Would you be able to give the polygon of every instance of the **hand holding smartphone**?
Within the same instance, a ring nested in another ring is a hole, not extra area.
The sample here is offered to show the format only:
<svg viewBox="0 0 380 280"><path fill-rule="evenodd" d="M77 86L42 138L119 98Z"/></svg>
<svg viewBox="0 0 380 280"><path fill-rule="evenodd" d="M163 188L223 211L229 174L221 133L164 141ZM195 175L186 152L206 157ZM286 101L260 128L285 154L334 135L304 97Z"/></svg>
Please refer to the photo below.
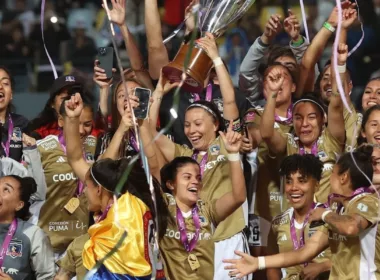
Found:
<svg viewBox="0 0 380 280"><path fill-rule="evenodd" d="M99 67L100 67L105 70L105 73L107 77L107 79L111 79L113 75L112 68L113 70L113 63L114 53L114 49L111 47L102 47L98 49L97 61L98 59L99 63Z"/></svg>

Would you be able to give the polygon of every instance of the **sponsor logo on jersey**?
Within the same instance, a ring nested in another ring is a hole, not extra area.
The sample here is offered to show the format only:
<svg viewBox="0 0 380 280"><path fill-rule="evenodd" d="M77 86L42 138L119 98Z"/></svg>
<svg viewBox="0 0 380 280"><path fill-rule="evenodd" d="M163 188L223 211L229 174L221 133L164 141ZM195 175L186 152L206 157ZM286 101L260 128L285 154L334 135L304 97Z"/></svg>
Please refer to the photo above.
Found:
<svg viewBox="0 0 380 280"><path fill-rule="evenodd" d="M53 181L56 182L62 182L74 180L78 180L77 179L74 174L74 173L70 172L72 173L58 174L53 175Z"/></svg>
<svg viewBox="0 0 380 280"><path fill-rule="evenodd" d="M274 201L278 202L281 201L281 193L279 192L270 192L270 201Z"/></svg>
<svg viewBox="0 0 380 280"><path fill-rule="evenodd" d="M12 240L9 245L8 248L6 255L9 256L14 259L18 257L22 257L22 241L18 240Z"/></svg>
<svg viewBox="0 0 380 280"><path fill-rule="evenodd" d="M41 147L47 151L50 150L56 149L58 147L57 142L56 142L52 140L53 141L43 142L45 143L40 143Z"/></svg>
<svg viewBox="0 0 380 280"><path fill-rule="evenodd" d="M219 155L216 160L212 161L211 161L206 164L205 171L213 168L217 165L217 163L221 162L226 161L226 157L223 155Z"/></svg>
<svg viewBox="0 0 380 280"><path fill-rule="evenodd" d="M280 241L287 241L287 236L284 234L280 239Z"/></svg>
<svg viewBox="0 0 380 280"><path fill-rule="evenodd" d="M84 144L91 147L95 147L96 145L96 138L93 136L88 136L85 141Z"/></svg>
<svg viewBox="0 0 380 280"><path fill-rule="evenodd" d="M6 269L6 267L1 267L1 270L7 274L12 275L18 275L19 270L14 268L10 268Z"/></svg>
<svg viewBox="0 0 380 280"><path fill-rule="evenodd" d="M171 238L176 238L174 239L180 240L180 232L175 230L167 229L166 232L165 236ZM211 239L211 234L207 232L205 233L201 232L200 234L199 232L199 239L197 240L207 240ZM195 233L191 232L188 232L187 234L188 240L190 240L194 237Z"/></svg>
<svg viewBox="0 0 380 280"><path fill-rule="evenodd" d="M59 156L56 162L59 163L65 163L66 161L64 157L60 156Z"/></svg>
<svg viewBox="0 0 380 280"><path fill-rule="evenodd" d="M61 222L50 222L49 225L48 230L51 231L55 232L64 231L68 231L69 229L69 222L67 221L63 221Z"/></svg>

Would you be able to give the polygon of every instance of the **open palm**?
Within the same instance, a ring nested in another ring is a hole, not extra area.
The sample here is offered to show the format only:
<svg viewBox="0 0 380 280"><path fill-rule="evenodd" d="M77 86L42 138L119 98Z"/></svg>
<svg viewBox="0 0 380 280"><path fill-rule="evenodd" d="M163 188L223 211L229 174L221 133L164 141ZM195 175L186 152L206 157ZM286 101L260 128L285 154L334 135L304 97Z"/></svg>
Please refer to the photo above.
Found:
<svg viewBox="0 0 380 280"><path fill-rule="evenodd" d="M229 275L232 276L239 278L250 274L254 272L258 269L258 265L257 258L253 257L249 255L239 251L235 251L235 254L241 257L240 259L233 259L223 260L223 263L225 263L229 265L225 266L225 270L230 270Z"/></svg>
<svg viewBox="0 0 380 280"><path fill-rule="evenodd" d="M120 26L122 26L125 22L126 11L125 6L125 0L111 0L112 6L112 10L110 10L110 13L111 21L116 24Z"/></svg>

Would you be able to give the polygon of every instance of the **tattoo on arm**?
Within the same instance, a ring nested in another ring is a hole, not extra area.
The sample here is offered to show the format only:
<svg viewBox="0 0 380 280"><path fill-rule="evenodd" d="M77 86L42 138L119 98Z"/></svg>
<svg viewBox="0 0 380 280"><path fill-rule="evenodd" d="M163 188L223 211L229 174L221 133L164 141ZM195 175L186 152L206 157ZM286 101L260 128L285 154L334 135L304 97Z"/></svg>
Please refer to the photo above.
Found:
<svg viewBox="0 0 380 280"><path fill-rule="evenodd" d="M366 229L362 226L361 220L359 217L355 217L348 215L339 215L335 213L331 213L330 215L326 216L326 221L334 232L344 235L349 235L347 231L347 230L353 228L349 226L354 226L357 228L357 232L359 233Z"/></svg>

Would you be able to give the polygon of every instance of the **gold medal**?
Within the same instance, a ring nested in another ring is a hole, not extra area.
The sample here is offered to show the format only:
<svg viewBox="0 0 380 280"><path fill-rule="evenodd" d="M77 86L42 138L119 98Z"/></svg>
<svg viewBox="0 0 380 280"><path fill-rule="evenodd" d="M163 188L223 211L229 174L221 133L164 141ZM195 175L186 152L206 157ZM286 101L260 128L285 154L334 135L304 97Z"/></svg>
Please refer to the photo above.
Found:
<svg viewBox="0 0 380 280"><path fill-rule="evenodd" d="M73 197L73 199L72 197L64 207L70 214L73 214L78 207L79 207L80 203L79 199L77 197Z"/></svg>
<svg viewBox="0 0 380 280"><path fill-rule="evenodd" d="M188 257L188 261L190 266L193 271L197 270L200 266L200 264L196 255L194 254L190 254Z"/></svg>

